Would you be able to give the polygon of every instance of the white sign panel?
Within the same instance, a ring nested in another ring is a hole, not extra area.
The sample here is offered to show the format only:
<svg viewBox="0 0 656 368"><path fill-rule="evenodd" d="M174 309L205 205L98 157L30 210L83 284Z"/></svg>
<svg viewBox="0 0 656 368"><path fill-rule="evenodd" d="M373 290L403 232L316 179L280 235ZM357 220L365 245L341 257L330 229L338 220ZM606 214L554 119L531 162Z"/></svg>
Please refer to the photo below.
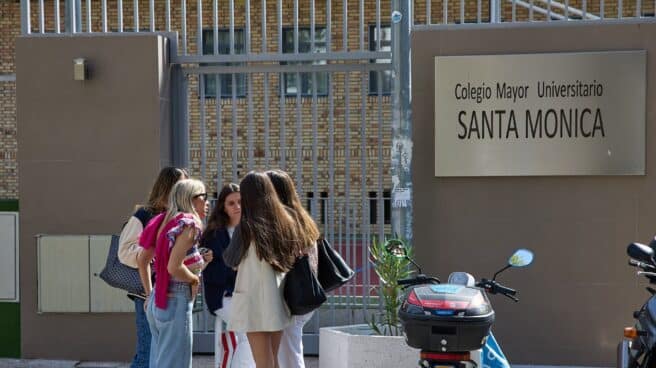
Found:
<svg viewBox="0 0 656 368"><path fill-rule="evenodd" d="M550 175L645 175L645 159L646 51L620 51L614 52L559 53L539 54L464 56L435 56L435 176L527 176Z"/></svg>
<svg viewBox="0 0 656 368"><path fill-rule="evenodd" d="M18 284L18 214L14 212L0 212L0 301L19 301Z"/></svg>

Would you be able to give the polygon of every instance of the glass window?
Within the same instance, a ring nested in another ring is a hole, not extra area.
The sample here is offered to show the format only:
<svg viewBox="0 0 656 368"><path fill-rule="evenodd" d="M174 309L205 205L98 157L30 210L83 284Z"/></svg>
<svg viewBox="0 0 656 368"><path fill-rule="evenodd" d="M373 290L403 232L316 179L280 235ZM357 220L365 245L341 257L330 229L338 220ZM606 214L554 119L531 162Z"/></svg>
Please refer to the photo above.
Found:
<svg viewBox="0 0 656 368"><path fill-rule="evenodd" d="M370 72L369 85L369 95L377 95L379 84L380 86L381 94L388 95L392 92L392 70L379 71L381 72L373 71ZM377 50L377 40L379 39L376 25L371 25L369 28L369 50L372 51L391 52L391 29L390 25L381 25L380 30L380 50ZM392 60L386 59L381 59L377 60L371 60L372 63L388 63Z"/></svg>
<svg viewBox="0 0 656 368"><path fill-rule="evenodd" d="M232 74L219 74L221 98L232 98L233 88L233 81ZM219 29L218 34L218 52L222 55L230 55L230 33L229 29ZM212 29L203 30L203 55L211 55L214 53L214 33ZM234 54L245 54L245 34L243 29L234 29ZM217 79L216 75L204 75L205 81L205 98L216 98ZM236 97L246 97L246 74L235 74ZM243 65L239 63L225 63L221 65ZM204 65L214 65L212 64L201 64Z"/></svg>
<svg viewBox="0 0 656 368"><path fill-rule="evenodd" d="M318 72L316 75L316 86L313 86L313 82L312 73L299 73L300 81L297 81L297 73L286 73L284 80L284 90L286 95L296 96L299 92L299 87L302 96L312 96L313 91L313 87L316 87L316 93L320 96L325 96L328 92L328 72ZM315 27L315 32L314 49L311 49L311 33L309 27L299 28L298 35L298 53L326 53L326 43L327 33L325 27ZM294 53L294 28L283 28L283 53ZM317 65L326 64L326 60L319 60L310 63ZM297 64L300 62L292 62L291 64Z"/></svg>

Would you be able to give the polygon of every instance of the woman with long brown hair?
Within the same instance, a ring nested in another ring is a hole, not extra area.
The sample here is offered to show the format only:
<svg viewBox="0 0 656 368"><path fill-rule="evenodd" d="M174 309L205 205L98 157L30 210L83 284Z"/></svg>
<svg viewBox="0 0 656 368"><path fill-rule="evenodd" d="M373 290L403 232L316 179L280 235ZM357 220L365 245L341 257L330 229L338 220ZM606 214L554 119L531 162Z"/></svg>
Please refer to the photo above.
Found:
<svg viewBox="0 0 656 368"><path fill-rule="evenodd" d="M277 356L282 332L292 321L282 296L282 282L287 271L291 269L301 249L298 238L296 221L281 203L268 176L261 172L249 172L240 183L242 207L242 218L229 247L224 253L224 259L227 265L238 269L230 316L227 329L246 333L258 368L277 368Z"/></svg>
<svg viewBox="0 0 656 368"><path fill-rule="evenodd" d="M270 179L282 203L289 209L291 214L295 217L298 227L297 233L303 249L304 253L308 254L311 268L316 276L318 267L318 258L317 241L321 235L315 222L302 205L295 188L292 178L285 172L281 170L271 170L266 172ZM281 367L290 368L305 368L303 355L302 332L304 326L310 319L314 312L311 312L304 315L293 316L292 322L283 332L278 355L278 362Z"/></svg>
<svg viewBox="0 0 656 368"><path fill-rule="evenodd" d="M222 368L235 367L246 368L255 367L247 337L244 333L237 333L224 328L224 323L227 323L231 307L237 272L224 263L221 256L228 246L236 228L241 219L241 196L239 184L230 183L223 186L213 209L209 217L206 228L200 241L200 245L211 250L217 256L203 271L204 296L208 309L215 317L215 340L214 344L215 356L214 368Z"/></svg>

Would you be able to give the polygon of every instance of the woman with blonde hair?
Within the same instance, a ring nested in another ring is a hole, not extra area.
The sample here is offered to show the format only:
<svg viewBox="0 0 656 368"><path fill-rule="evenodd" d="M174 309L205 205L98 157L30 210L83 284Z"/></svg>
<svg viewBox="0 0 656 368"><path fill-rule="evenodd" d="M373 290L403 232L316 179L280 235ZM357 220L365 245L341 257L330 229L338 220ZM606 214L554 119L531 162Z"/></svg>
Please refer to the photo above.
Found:
<svg viewBox="0 0 656 368"><path fill-rule="evenodd" d="M137 257L143 249L138 243L139 237L149 221L155 216L167 210L169 196L171 189L179 180L185 179L189 176L184 169L173 167L165 167L160 171L150 192L145 206L138 206L123 228L119 237L118 257L121 263L134 268L138 268ZM149 368L151 335L144 309L145 295L128 294L128 297L134 301L135 307L137 340L135 356L129 368Z"/></svg>
<svg viewBox="0 0 656 368"><path fill-rule="evenodd" d="M290 211L293 215L299 227L297 231L304 253L308 254L311 268L316 276L318 268L318 256L317 241L321 235L315 222L302 205L295 188L292 178L285 172L281 170L271 170L266 172L272 183L281 201ZM311 312L304 315L293 316L292 322L283 332L278 355L279 366L287 368L305 368L303 352L302 334L304 325L310 320L314 312Z"/></svg>
<svg viewBox="0 0 656 368"><path fill-rule="evenodd" d="M267 175L261 172L249 172L240 183L242 210L242 219L223 257L227 265L238 269L228 326L230 331L246 332L257 368L270 368L277 367L277 356L282 332L292 321L282 296L283 280L286 273L293 265L297 255L301 249L296 231L297 227L295 220L281 203L271 182Z"/></svg>
<svg viewBox="0 0 656 368"><path fill-rule="evenodd" d="M180 368L192 366L192 343L193 339L192 306L199 289L201 273L207 262L211 262L212 254L201 255L197 245L202 232L203 220L206 216L209 208L204 184L197 180L188 179L177 182L171 191L168 210L152 219L143 232L140 238L140 244L144 249L138 258L144 288L148 294L146 305L146 312L152 336L150 362L152 368L164 368L169 367ZM149 277L150 261L155 257L155 270L156 278L153 297L153 288Z"/></svg>

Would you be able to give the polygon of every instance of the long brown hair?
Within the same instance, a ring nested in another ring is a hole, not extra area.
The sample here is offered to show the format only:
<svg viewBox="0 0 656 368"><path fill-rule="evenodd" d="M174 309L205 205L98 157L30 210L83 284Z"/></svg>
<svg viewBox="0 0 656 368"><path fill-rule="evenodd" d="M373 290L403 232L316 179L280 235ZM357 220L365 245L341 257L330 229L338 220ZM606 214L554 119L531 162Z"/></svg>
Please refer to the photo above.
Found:
<svg viewBox="0 0 656 368"><path fill-rule="evenodd" d="M240 181L242 212L242 218L239 226L241 238L246 250L253 243L259 258L267 262L277 271L286 272L293 266L296 256L301 249L294 218L291 217L279 199L269 177L264 173L251 171Z"/></svg>
<svg viewBox="0 0 656 368"><path fill-rule="evenodd" d="M225 202L227 197L231 194L240 192L240 188L238 184L230 183L223 186L222 190L220 192L216 203L208 219L206 229L204 234L208 236L216 230L226 228L230 222L230 219L228 215L225 211Z"/></svg>
<svg viewBox="0 0 656 368"><path fill-rule="evenodd" d="M185 169L173 167L165 167L159 173L151 190L147 203L144 207L152 213L157 214L166 211L170 193L172 188L180 179L184 177L188 178L189 176Z"/></svg>
<svg viewBox="0 0 656 368"><path fill-rule="evenodd" d="M292 178L285 171L279 170L270 170L266 172L273 185L282 204L286 206L292 210L292 214L295 216L299 226L298 234L304 247L309 247L313 245L320 236L320 232L315 222L301 203L296 191Z"/></svg>

